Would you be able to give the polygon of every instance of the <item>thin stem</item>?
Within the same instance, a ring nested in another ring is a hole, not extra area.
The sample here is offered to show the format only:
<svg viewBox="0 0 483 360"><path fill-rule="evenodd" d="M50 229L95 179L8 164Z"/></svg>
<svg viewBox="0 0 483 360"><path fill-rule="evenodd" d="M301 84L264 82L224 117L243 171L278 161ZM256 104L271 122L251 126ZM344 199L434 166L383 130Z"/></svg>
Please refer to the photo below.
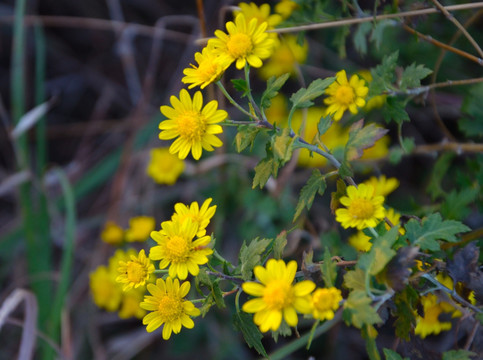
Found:
<svg viewBox="0 0 483 360"><path fill-rule="evenodd" d="M419 95L433 89L454 86L474 84L483 82L483 77L476 78L461 80L449 80L444 82L431 84L431 85L408 89L403 91L397 90L383 92L386 94L391 96L404 95L412 95L414 96Z"/></svg>
<svg viewBox="0 0 483 360"><path fill-rule="evenodd" d="M459 154L464 153L483 153L483 143L464 143L448 142L438 144L418 145L413 149L412 154L432 154L436 152L443 151L454 151Z"/></svg>
<svg viewBox="0 0 483 360"><path fill-rule="evenodd" d="M224 126L237 126L235 127L242 125L254 125L254 122L252 121L239 121L227 119L220 123L219 124L219 125Z"/></svg>
<svg viewBox="0 0 483 360"><path fill-rule="evenodd" d="M217 81L216 84L222 92L227 99L228 99L230 103L234 106L240 111L244 114L255 120L259 121L259 119L255 116L246 110L237 103L229 94L221 82L222 81Z"/></svg>
<svg viewBox="0 0 483 360"><path fill-rule="evenodd" d="M157 269L158 270L154 270L154 274L168 274L169 272L169 270L165 270Z"/></svg>
<svg viewBox="0 0 483 360"><path fill-rule="evenodd" d="M240 287L235 297L235 305L237 313L241 312L240 311L240 307L239 302L240 295L242 291L242 290Z"/></svg>
<svg viewBox="0 0 483 360"><path fill-rule="evenodd" d="M250 102L255 112L258 117L263 118L262 112L260 110L258 106L254 100L251 92L250 77L249 75L250 67L248 63L245 63L244 71L246 84L247 84L248 91L247 95Z"/></svg>
<svg viewBox="0 0 483 360"><path fill-rule="evenodd" d="M243 279L237 277L226 275L222 273L215 270L216 271L209 271L205 272L209 275L212 275L220 278L226 280L234 282L239 284L244 282Z"/></svg>
<svg viewBox="0 0 483 360"><path fill-rule="evenodd" d="M333 155L324 151L315 145L310 144L308 143L304 140L298 137L297 136L296 143L297 141L296 146L299 147L305 148L320 155L324 157L334 165L337 169L340 168L341 164Z"/></svg>
<svg viewBox="0 0 483 360"><path fill-rule="evenodd" d="M376 239L377 237L378 239L379 235L375 230L373 227L369 227L367 228Z"/></svg>

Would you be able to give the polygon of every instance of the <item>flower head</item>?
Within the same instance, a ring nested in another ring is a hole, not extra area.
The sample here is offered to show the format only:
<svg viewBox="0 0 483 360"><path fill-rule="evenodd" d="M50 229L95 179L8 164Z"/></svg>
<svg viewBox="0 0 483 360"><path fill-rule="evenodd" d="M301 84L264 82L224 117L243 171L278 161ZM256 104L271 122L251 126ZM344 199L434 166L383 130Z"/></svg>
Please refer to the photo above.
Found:
<svg viewBox="0 0 483 360"><path fill-rule="evenodd" d="M101 239L105 242L112 245L116 245L121 244L124 238L124 230L114 222L110 221L107 221L101 234Z"/></svg>
<svg viewBox="0 0 483 360"><path fill-rule="evenodd" d="M282 0L277 4L275 6L275 12L281 15L283 19L285 19L289 18L293 11L299 7L298 3L292 0Z"/></svg>
<svg viewBox="0 0 483 360"><path fill-rule="evenodd" d="M139 319L143 318L146 314L146 310L142 309L139 304L143 301L145 290L144 286L137 289L133 289L123 292L122 301L120 308L118 312L118 316L122 319L126 319L131 317L135 317Z"/></svg>
<svg viewBox="0 0 483 360"><path fill-rule="evenodd" d="M161 184L171 185L175 184L177 180L184 170L185 165L183 160L181 160L175 155L171 154L167 148L155 148L150 151L150 161L146 170L146 172L156 183Z"/></svg>
<svg viewBox="0 0 483 360"><path fill-rule="evenodd" d="M139 216L129 219L130 228L126 230L126 241L131 242L142 242L146 241L149 237L150 233L155 229L155 220L153 217L143 216Z"/></svg>
<svg viewBox="0 0 483 360"><path fill-rule="evenodd" d="M374 176L363 182L365 183L363 184L372 185L374 189L374 196L381 195L385 197L394 191L399 185L399 180L396 178L388 178L384 175L377 177Z"/></svg>
<svg viewBox="0 0 483 360"><path fill-rule="evenodd" d="M444 309L438 298L435 294L429 294L421 297L421 303L423 306L424 316L417 316L416 321L415 334L419 336L424 339L427 336L431 334L438 334L442 331L446 331L451 329L451 322L443 322L439 320L439 316L444 312Z"/></svg>
<svg viewBox="0 0 483 360"><path fill-rule="evenodd" d="M282 16L278 14L270 14L270 5L265 3L258 6L254 2L249 3L238 3L238 7L241 9L234 12L235 17L239 14L243 14L245 17L247 22L250 22L253 18L257 19L257 25L259 25L266 21L267 25L267 29L272 29L276 27L282 20Z"/></svg>
<svg viewBox="0 0 483 360"><path fill-rule="evenodd" d="M172 331L176 334L180 332L183 326L189 329L194 328L194 323L190 316L196 316L200 315L200 310L196 308L193 303L183 298L188 294L190 287L190 282L184 282L180 285L179 280L168 277L165 282L163 279L157 279L156 284L148 284L147 288L151 296L145 296L144 300L140 305L141 308L150 311L143 319L143 324L147 325L146 332L151 332L164 324L162 333L162 337L166 340L170 338Z"/></svg>
<svg viewBox="0 0 483 360"><path fill-rule="evenodd" d="M159 244L151 248L149 256L152 260L161 260L158 268L163 269L169 266L169 275L173 278L177 276L182 280L187 278L188 272L196 277L199 272L199 266L208 262L207 256L212 254L213 250L206 247L211 240L210 236L204 236L193 241L194 238L198 231L198 225L191 220L191 218L188 218L181 223L178 221L166 221L161 224L162 228L160 231L153 231L150 236Z"/></svg>
<svg viewBox="0 0 483 360"><path fill-rule="evenodd" d="M117 282L124 284L123 291L127 291L133 288L137 288L144 285L148 280L155 269L149 258L146 257L144 249L142 249L137 256L131 255L131 259L128 261L120 261L118 269L117 269L120 274L116 279Z"/></svg>
<svg viewBox="0 0 483 360"><path fill-rule="evenodd" d="M255 313L253 320L255 324L259 326L261 332L265 332L269 330L277 330L280 326L283 317L289 326L296 326L298 322L297 312L304 314L310 313L311 311L309 294L315 289L315 285L312 281L306 280L293 284L297 267L296 261L291 261L287 264L282 260L269 259L265 267L259 265L254 268L255 277L261 282L246 282L242 284L242 288L246 293L258 297L248 301L242 307L243 311L250 313Z"/></svg>
<svg viewBox="0 0 483 360"><path fill-rule="evenodd" d="M316 289L312 295L311 300L312 314L315 319L322 320L331 320L334 316L334 311L339 308L339 304L342 299L341 291L334 287L329 288L320 288Z"/></svg>
<svg viewBox="0 0 483 360"><path fill-rule="evenodd" d="M194 224L198 224L198 231L196 235L198 237L205 236L206 232L206 228L209 224L210 220L214 215L216 210L216 205L209 207L212 200L211 197L204 202L200 208L197 202L192 202L189 206L182 203L177 203L174 208L175 208L175 212L172 217L172 221L176 222L177 221L182 224L186 219L190 218Z"/></svg>
<svg viewBox="0 0 483 360"><path fill-rule="evenodd" d="M348 240L349 244L353 247L358 251L366 252L370 250L372 246L372 245L371 241L370 243L371 237L367 236L363 231L359 230L358 232L350 236Z"/></svg>
<svg viewBox="0 0 483 360"><path fill-rule="evenodd" d="M368 92L368 87L365 86L365 81L354 74L348 82L345 70L341 70L336 75L336 79L326 90L326 94L330 95L323 101L328 105L327 114L334 114L334 120L340 120L345 111L348 110L353 114L357 113L357 108L363 107L365 104L365 98Z"/></svg>
<svg viewBox="0 0 483 360"><path fill-rule="evenodd" d="M344 196L338 201L347 208L340 208L336 210L336 221L340 222L344 228L354 227L360 230L369 227L375 227L381 219L385 218L385 210L383 206L384 196L373 196L374 189L371 185L361 184L358 187L352 186L347 187L347 196Z"/></svg>
<svg viewBox="0 0 483 360"><path fill-rule="evenodd" d="M89 279L90 288L94 302L98 307L103 308L109 311L116 311L121 302L122 296L122 290L118 283L116 283L114 274L107 266L98 266L95 271L90 274Z"/></svg>
<svg viewBox="0 0 483 360"><path fill-rule="evenodd" d="M210 84L218 80L229 66L232 62L229 58L217 55L213 50L212 46L207 46L200 52L196 52L194 56L198 66L191 64L191 68L187 68L183 70L184 77L182 79L182 83L191 84L188 88L190 89L196 86L200 86L201 90Z"/></svg>
<svg viewBox="0 0 483 360"><path fill-rule="evenodd" d="M202 150L213 151L213 147L218 147L222 146L222 141L214 134L219 134L223 132L222 128L218 123L224 120L228 115L226 111L217 109L218 103L215 99L203 107L203 98L200 91L196 92L192 100L187 90L183 89L180 91L179 100L176 96L171 96L170 100L172 107L168 106L161 106L161 111L168 119L160 123L159 127L161 131L158 137L162 140L168 140L178 137L169 148L170 154L178 154L179 159L184 159L191 150L194 159L198 160L201 156Z"/></svg>
<svg viewBox="0 0 483 360"><path fill-rule="evenodd" d="M269 38L268 34L265 30L267 29L267 23L257 24L258 21L255 17L248 22L243 14L238 14L235 19L235 23L231 22L226 23L227 34L220 30L215 31L216 38L209 40L208 45L213 47L215 54L226 57L232 62L236 61L236 67L241 70L247 62L251 66L256 68L262 66L262 59L266 59L270 56L273 43L273 39Z"/></svg>

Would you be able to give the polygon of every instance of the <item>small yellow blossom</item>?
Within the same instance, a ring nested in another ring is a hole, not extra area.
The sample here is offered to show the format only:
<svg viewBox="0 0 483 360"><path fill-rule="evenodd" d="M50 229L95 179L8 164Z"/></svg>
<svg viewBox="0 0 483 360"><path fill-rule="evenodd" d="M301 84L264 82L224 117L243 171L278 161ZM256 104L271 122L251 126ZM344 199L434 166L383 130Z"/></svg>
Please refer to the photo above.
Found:
<svg viewBox="0 0 483 360"><path fill-rule="evenodd" d="M130 219L129 223L130 225L129 229L126 230L126 241L131 242L142 242L146 241L149 237L150 233L155 229L155 220L153 217L143 216L138 216Z"/></svg>
<svg viewBox="0 0 483 360"><path fill-rule="evenodd" d="M168 340L173 332L176 334L180 332L183 326L189 329L194 328L194 321L189 317L200 316L200 310L195 307L192 302L184 299L190 290L190 283L186 281L180 285L179 280L168 277L165 282L163 279L157 279L156 284L148 284L147 289L152 296L145 296L144 301L140 304L140 308L150 311L143 319L143 323L146 327L147 332L152 332L163 324L162 336L164 340Z"/></svg>
<svg viewBox="0 0 483 360"><path fill-rule="evenodd" d="M243 14L238 14L235 19L235 23L231 22L226 23L227 34L220 30L215 31L216 38L208 40L208 46L212 46L216 55L227 57L232 62L236 62L236 67L241 70L247 62L251 66L257 68L262 66L262 59L268 58L271 54L273 43L273 39L269 38L267 31L267 22L257 25L258 20L254 18L248 22Z"/></svg>
<svg viewBox="0 0 483 360"><path fill-rule="evenodd" d="M200 91L196 92L192 100L187 90L181 89L179 96L179 100L176 96L171 96L170 100L172 107L168 106L161 106L161 111L168 119L161 122L159 126L160 131L159 138L162 140L168 140L178 137L169 148L170 154L178 154L179 159L185 159L191 150L194 159L197 160L202 156L202 149L213 152L214 148L222 146L222 141L215 135L222 133L223 129L218 123L222 122L228 115L226 111L217 109L219 103L215 100L211 101L203 107L203 97Z"/></svg>
<svg viewBox="0 0 483 360"><path fill-rule="evenodd" d="M312 295L311 300L312 314L314 318L322 321L325 320L331 320L334 316L334 312L339 308L339 304L342 300L341 291L334 287L329 288L320 288L316 289Z"/></svg>
<svg viewBox="0 0 483 360"><path fill-rule="evenodd" d="M97 306L112 312L117 310L121 302L122 296L122 290L118 283L115 280L115 274L105 266L98 266L95 271L90 274L90 287L94 302Z"/></svg>
<svg viewBox="0 0 483 360"><path fill-rule="evenodd" d="M146 311L139 306L142 301L145 293L145 287L141 287L137 289L132 289L128 291L123 292L122 301L120 308L118 312L118 316L122 319L126 319L128 318L135 317L139 319L143 318L146 314Z"/></svg>
<svg viewBox="0 0 483 360"><path fill-rule="evenodd" d="M117 249L113 255L109 258L109 264L108 262L109 271L113 273L114 279L118 276L118 274L117 270L119 266L119 262L122 261L129 261L131 257L131 256L135 256L139 253L135 250L136 249L130 248L126 251L125 251L121 249Z"/></svg>
<svg viewBox="0 0 483 360"><path fill-rule="evenodd" d="M245 17L247 22L250 22L253 18L257 19L257 25L260 25L265 22L267 23L267 29L274 29L282 20L281 15L277 14L270 14L270 5L265 3L258 6L254 2L249 3L238 3L239 10L234 11L235 18L239 14L243 14ZM275 37L277 35L274 33Z"/></svg>
<svg viewBox="0 0 483 360"><path fill-rule="evenodd" d="M357 187L351 185L347 187L347 195L340 198L339 202L347 208L340 208L336 210L336 221L340 222L343 228L355 227L360 230L370 227L375 227L381 219L385 218L385 210L383 206L384 198L383 196L373 196L374 189L371 185L361 184Z"/></svg>
<svg viewBox="0 0 483 360"><path fill-rule="evenodd" d="M296 326L298 322L297 312L307 314L311 312L310 302L310 298L309 294L315 289L315 285L311 280L306 280L293 284L297 268L297 262L291 261L287 264L282 260L269 259L265 267L259 265L254 268L254 272L255 276L259 282L246 282L241 285L245 293L258 297L248 301L243 305L242 310L249 313L255 313L253 320L255 324L259 326L261 332L266 332L270 330L276 331L279 328L283 318L289 326Z"/></svg>
<svg viewBox="0 0 483 360"><path fill-rule="evenodd" d="M101 239L105 242L112 245L118 245L122 243L124 238L124 230L114 222L110 221L108 221L105 225L103 230L101 234Z"/></svg>
<svg viewBox="0 0 483 360"><path fill-rule="evenodd" d="M198 202L192 202L189 206L182 203L178 203L174 205L175 212L173 215L171 220L174 222L178 221L181 225L187 218L190 218L194 224L198 224L198 231L196 235L198 237L202 237L206 235L206 228L209 224L211 219L214 215L216 211L216 205L210 207L211 202L213 198L208 198L202 205L200 209Z"/></svg>
<svg viewBox="0 0 483 360"><path fill-rule="evenodd" d="M399 180L396 178L388 178L384 175L382 175L378 177L374 176L363 182L367 185L372 185L374 189L374 196L381 195L385 197L394 191L399 185Z"/></svg>
<svg viewBox="0 0 483 360"><path fill-rule="evenodd" d="M188 272L194 276L197 276L199 272L199 265L206 264L208 260L207 256L212 254L213 250L206 247L211 240L210 236L204 236L193 241L194 238L198 231L198 225L191 220L191 218L188 218L181 223L178 221L166 221L161 224L162 228L160 231L153 231L150 236L159 244L151 248L149 256L152 260L161 260L158 268L163 269L169 266L169 275L174 278L176 276L183 280L187 278Z"/></svg>
<svg viewBox="0 0 483 360"><path fill-rule="evenodd" d="M133 288L137 288L144 285L148 280L155 269L149 258L146 257L144 249L142 249L137 256L131 256L131 259L128 261L120 261L119 264L118 271L120 274L116 279L117 282L124 284L123 291L127 291Z"/></svg>
<svg viewBox="0 0 483 360"><path fill-rule="evenodd" d="M443 322L439 320L439 316L444 312L444 308L442 307L440 302L438 298L435 294L429 294L421 297L421 303L423 307L424 317L418 316L416 317L416 321L415 334L420 336L423 340L426 336L433 334L437 335L442 331L446 331L451 329L451 322Z"/></svg>
<svg viewBox="0 0 483 360"><path fill-rule="evenodd" d="M372 246L372 245L371 241L370 243L371 237L365 235L363 231L359 230L358 232L350 236L348 240L349 244L353 247L358 251L366 252L370 250Z"/></svg>
<svg viewBox="0 0 483 360"><path fill-rule="evenodd" d="M298 8L299 5L295 1L291 0L283 0L279 1L275 6L275 12L281 15L283 19L286 19L290 17L294 10Z"/></svg>
<svg viewBox="0 0 483 360"><path fill-rule="evenodd" d="M150 151L150 161L146 170L146 172L156 183L161 184L171 185L175 184L180 175L183 173L185 166L184 161L179 159L177 156L170 153L168 148L155 148Z"/></svg>
<svg viewBox="0 0 483 360"><path fill-rule="evenodd" d="M400 217L401 215L392 208L388 208L386 211L386 218L390 221L392 225L396 226L400 224ZM405 234L405 230L402 226L399 228L399 232L402 236L403 235ZM386 230L389 230L390 228L389 224L386 221L385 226Z"/></svg>
<svg viewBox="0 0 483 360"><path fill-rule="evenodd" d="M334 120L337 121L341 119L345 111L348 110L353 114L357 113L357 109L363 107L366 103L365 98L368 92L368 87L365 86L365 81L354 74L348 81L345 70L341 70L336 75L336 81L331 84L326 90L327 97L323 102L328 105L327 114L334 114Z"/></svg>

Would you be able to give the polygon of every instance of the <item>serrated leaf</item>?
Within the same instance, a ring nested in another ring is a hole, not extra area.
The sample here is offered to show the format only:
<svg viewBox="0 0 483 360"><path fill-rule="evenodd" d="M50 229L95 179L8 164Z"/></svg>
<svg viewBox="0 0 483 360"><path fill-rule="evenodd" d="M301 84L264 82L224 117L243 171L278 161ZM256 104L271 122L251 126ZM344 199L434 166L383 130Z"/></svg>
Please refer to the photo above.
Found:
<svg viewBox="0 0 483 360"><path fill-rule="evenodd" d="M406 90L409 88L413 88L421 86L421 80L428 76L433 71L429 69L420 64L419 66L414 63L409 66L405 68L402 74L400 82L400 90Z"/></svg>
<svg viewBox="0 0 483 360"><path fill-rule="evenodd" d="M323 280L324 280L325 287L330 288L328 287L333 287L337 276L337 268L336 264L332 261L332 257L330 253L330 249L326 246L324 254L323 262L320 266L321 271Z"/></svg>
<svg viewBox="0 0 483 360"><path fill-rule="evenodd" d="M363 154L363 150L373 146L375 142L384 136L388 131L388 130L377 126L373 123L363 127L363 120L360 120L352 125L349 131L349 139L346 145L345 150L345 154L344 158L348 160L354 160L361 157Z"/></svg>
<svg viewBox="0 0 483 360"><path fill-rule="evenodd" d="M370 39L375 45L376 49L379 49L382 42L385 28L389 26L393 26L394 22L391 20L385 20L381 21L377 21L375 25L370 37Z"/></svg>
<svg viewBox="0 0 483 360"><path fill-rule="evenodd" d="M401 292L397 292L394 298L394 302L396 309L395 314L395 330L396 336L407 341L411 340L410 339L410 334L413 328L416 324L415 313L415 307L417 304L419 297L419 295L416 290L408 286Z"/></svg>
<svg viewBox="0 0 483 360"><path fill-rule="evenodd" d="M392 247L396 241L399 233L399 226L394 226L387 232L385 234L374 239L374 242L369 252L360 256L357 267L367 272L371 275L376 275L383 270L392 258L396 255L396 251L392 249Z"/></svg>
<svg viewBox="0 0 483 360"><path fill-rule="evenodd" d="M468 206L476 200L480 193L481 189L477 188L466 188L460 191L453 190L447 195L441 207L441 213L444 218L457 220L461 220L466 218L470 214L471 210Z"/></svg>
<svg viewBox="0 0 483 360"><path fill-rule="evenodd" d="M283 318L280 326L276 331L272 331L272 337L277 344L279 336L287 337L292 335L292 330L290 326L286 323L284 319Z"/></svg>
<svg viewBox="0 0 483 360"><path fill-rule="evenodd" d="M465 97L462 104L461 108L461 112L465 114L466 116L458 121L458 125L461 131L463 131L467 136L474 137L483 137L483 110L481 104L481 100L483 97L483 84L480 83L473 86L469 92Z"/></svg>
<svg viewBox="0 0 483 360"><path fill-rule="evenodd" d="M416 219L411 219L405 226L407 237L413 245L419 246L423 250L437 251L441 248L438 240L444 240L450 242L454 242L458 241L456 234L469 231L470 228L458 221L452 220L447 220L443 221L439 213L434 213L422 220L421 225Z"/></svg>
<svg viewBox="0 0 483 360"><path fill-rule="evenodd" d="M268 355L261 342L263 336L259 329L254 323L251 316L245 313L241 312L237 312L233 317L233 323L236 328L242 332L245 341L250 348L254 348L260 355L266 358Z"/></svg>
<svg viewBox="0 0 483 360"><path fill-rule="evenodd" d="M372 29L372 24L368 22L364 23L361 23L357 28L357 29L354 34L353 40L355 48L359 53L359 54L364 55L367 53L367 36Z"/></svg>
<svg viewBox="0 0 483 360"><path fill-rule="evenodd" d="M405 109L406 104L406 100L399 99L394 97L388 97L386 100L386 105L382 109L382 114L385 120L388 124L392 120L396 122L397 124L401 124L405 121L410 121L409 116Z"/></svg>
<svg viewBox="0 0 483 360"><path fill-rule="evenodd" d="M280 234L278 234L274 242L273 247L273 254L275 259L280 259L282 258L284 249L287 244L287 233L284 229Z"/></svg>
<svg viewBox="0 0 483 360"><path fill-rule="evenodd" d="M331 77L324 79L317 79L312 82L307 88L302 88L292 95L290 99L292 102L294 108L303 108L310 107L314 103L311 101L320 96L324 93L326 88L335 81L335 77Z"/></svg>
<svg viewBox="0 0 483 360"><path fill-rule="evenodd" d="M381 360L381 358L379 352L377 348L376 339L378 333L377 332L375 328L371 325L367 325L362 328L361 334L364 339L365 339L366 344L366 348L367 356L368 354L370 360Z"/></svg>
<svg viewBox="0 0 483 360"><path fill-rule="evenodd" d="M331 197L330 208L332 213L335 214L336 209L340 206L340 202L339 200L341 197L346 196L346 190L347 186L344 181L340 178L338 178L336 184L336 191L331 193Z"/></svg>
<svg viewBox="0 0 483 360"><path fill-rule="evenodd" d="M325 134L332 124L332 118L329 114L328 116L323 116L321 117L317 126L318 132L318 136L323 136L321 135Z"/></svg>
<svg viewBox="0 0 483 360"><path fill-rule="evenodd" d="M408 358L404 358L404 359L396 352L392 350L385 348L383 350L385 356L385 360L411 360Z"/></svg>
<svg viewBox="0 0 483 360"><path fill-rule="evenodd" d="M263 159L256 165L255 169L255 175L253 181L252 188L260 187L261 190L266 183L271 175L276 176L278 172L278 163L272 156L268 156Z"/></svg>
<svg viewBox="0 0 483 360"><path fill-rule="evenodd" d="M311 207L316 194L318 193L322 196L326 188L326 184L325 179L317 168L313 172L306 185L302 188L296 210L293 220L294 221L299 217L303 209L307 208L309 211Z"/></svg>
<svg viewBox="0 0 483 360"><path fill-rule="evenodd" d="M235 138L235 142L237 150L239 153L249 146L251 151L253 147L254 141L259 132L262 129L256 126L246 125L242 125L238 127L238 131Z"/></svg>
<svg viewBox="0 0 483 360"><path fill-rule="evenodd" d="M365 325L371 325L382 322L382 320L375 309L371 306L372 300L369 298L364 290L353 290L349 295L349 296L344 304L344 311L346 314L344 317L348 325L353 325L360 329Z"/></svg>
<svg viewBox="0 0 483 360"><path fill-rule="evenodd" d="M236 90L242 92L241 98L247 96L250 90L248 87L247 82L243 79L231 79L233 86Z"/></svg>
<svg viewBox="0 0 483 360"><path fill-rule="evenodd" d="M279 166L283 165L291 159L293 151L293 146L294 138L290 136L290 128L284 128L281 132L272 137L271 144L272 142L272 148L274 160L278 162Z"/></svg>
<svg viewBox="0 0 483 360"><path fill-rule="evenodd" d="M443 196L446 192L441 186L443 179L445 179L452 162L456 155L456 153L448 152L441 155L434 165L428 185L426 189L431 196L432 200L434 200L440 196Z"/></svg>
<svg viewBox="0 0 483 360"><path fill-rule="evenodd" d="M246 281L250 280L252 277L252 272L254 267L259 264L261 259L261 255L265 250L270 243L271 243L271 239L262 239L254 238L247 247L244 241L241 248L239 257L241 266L240 265L240 269L242 278Z"/></svg>
<svg viewBox="0 0 483 360"><path fill-rule="evenodd" d="M460 349L461 350L451 350L443 353L442 356L442 360L472 360L472 357L479 355L474 352Z"/></svg>
<svg viewBox="0 0 483 360"><path fill-rule="evenodd" d="M267 86L265 90L262 95L260 104L262 108L269 108L271 105L271 99L275 97L280 89L285 83L288 79L290 75L289 72L278 77L272 76L267 82Z"/></svg>
<svg viewBox="0 0 483 360"><path fill-rule="evenodd" d="M365 289L365 273L362 269L356 268L355 270L351 270L346 272L344 276L344 286L349 289L356 290L360 290L364 291Z"/></svg>
<svg viewBox="0 0 483 360"><path fill-rule="evenodd" d="M353 176L353 172L350 166L350 164L347 160L343 160L345 161L342 161L340 166L338 170L338 173L341 178L350 177L351 177Z"/></svg>
<svg viewBox="0 0 483 360"><path fill-rule="evenodd" d="M223 294L219 286L219 281L217 281L213 283L211 290L212 295L217 307L221 309L226 307L223 296Z"/></svg>
<svg viewBox="0 0 483 360"><path fill-rule="evenodd" d="M397 60L399 54L397 50L396 52L384 57L381 64L372 69L371 72L373 79L369 85L369 97L380 95L385 91L391 89L395 78L395 72L397 65Z"/></svg>

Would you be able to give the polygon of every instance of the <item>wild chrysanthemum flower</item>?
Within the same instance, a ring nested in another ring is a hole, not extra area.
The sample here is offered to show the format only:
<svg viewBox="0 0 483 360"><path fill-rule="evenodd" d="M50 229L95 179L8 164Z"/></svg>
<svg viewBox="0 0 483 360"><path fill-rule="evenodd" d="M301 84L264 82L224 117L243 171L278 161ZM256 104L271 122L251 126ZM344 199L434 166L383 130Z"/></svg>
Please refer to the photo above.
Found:
<svg viewBox="0 0 483 360"><path fill-rule="evenodd" d="M190 89L196 86L200 86L201 90L210 84L217 81L223 74L225 70L229 67L232 62L229 58L218 55L214 53L212 46L207 46L200 52L196 52L194 56L196 63L197 61L198 66L191 64L191 68L186 68L182 71L185 76L181 79L183 83L190 84L188 88Z"/></svg>
<svg viewBox="0 0 483 360"><path fill-rule="evenodd" d="M369 227L375 227L385 216L385 210L383 206L384 198L383 196L373 196L374 189L371 185L361 184L357 187L351 185L347 187L347 195L340 198L339 202L347 208L340 208L336 210L336 220L345 228L353 227L359 230Z"/></svg>
<svg viewBox="0 0 483 360"><path fill-rule="evenodd" d="M399 180L396 178L388 178L384 175L382 175L378 177L374 176L363 182L367 185L372 185L374 189L374 196L381 195L385 197L394 191L399 185Z"/></svg>
<svg viewBox="0 0 483 360"><path fill-rule="evenodd" d="M445 322L439 320L439 316L445 311L435 294L429 294L421 297L421 303L423 307L424 316L417 316L416 321L415 334L420 336L423 340L426 336L433 334L437 335L442 331L446 331L451 329L451 322Z"/></svg>
<svg viewBox="0 0 483 360"><path fill-rule="evenodd" d="M341 291L334 287L329 288L320 288L316 289L312 295L311 300L312 314L314 318L322 321L325 320L331 320L334 316L334 312L339 308L339 304L342 299Z"/></svg>
<svg viewBox="0 0 483 360"><path fill-rule="evenodd" d="M200 208L197 202L192 202L189 206L182 203L178 203L174 205L175 211L171 220L174 222L178 221L181 225L186 219L190 218L194 224L198 224L198 231L196 235L197 237L201 237L206 235L206 228L209 224L210 220L214 215L216 211L216 205L210 207L211 202L213 198L207 198Z"/></svg>
<svg viewBox="0 0 483 360"><path fill-rule="evenodd" d="M155 269L149 258L146 257L144 249L142 249L137 256L131 256L131 259L128 261L120 261L118 269L117 269L120 274L116 279L117 282L124 284L123 291L127 291L133 288L137 288L145 284L148 280Z"/></svg>
<svg viewBox="0 0 483 360"><path fill-rule="evenodd" d="M372 246L372 244L370 241L371 237L370 237L366 235L360 229L358 232L350 236L348 240L349 244L357 250L359 251L366 252L370 250Z"/></svg>
<svg viewBox="0 0 483 360"><path fill-rule="evenodd" d="M216 38L209 40L208 45L213 47L215 54L226 57L232 62L236 61L236 67L241 70L247 62L251 66L256 68L262 66L262 59L266 59L270 56L273 44L273 39L269 38L268 34L265 30L267 29L267 22L257 25L257 20L255 18L248 22L243 14L236 15L235 23L231 22L226 23L227 34L220 30L215 31Z"/></svg>
<svg viewBox="0 0 483 360"><path fill-rule="evenodd" d="M135 317L139 319L143 318L146 314L146 310L145 310L140 307L140 304L143 300L146 288L142 287L138 287L140 288L130 290L123 292L122 301L121 305L118 312L118 316L122 319L126 319L128 318Z"/></svg>
<svg viewBox="0 0 483 360"><path fill-rule="evenodd" d="M175 184L177 180L184 170L185 166L184 161L179 159L176 155L171 154L167 148L155 148L150 151L150 160L146 172L156 183L161 184L171 185Z"/></svg>
<svg viewBox="0 0 483 360"><path fill-rule="evenodd" d="M187 90L181 89L179 96L179 100L176 96L171 96L170 100L172 107L168 106L161 106L161 111L168 119L160 123L159 128L161 131L158 137L162 140L169 140L178 137L169 148L170 154L178 154L179 159L184 159L191 150L194 159L198 160L201 156L202 150L213 151L213 147L218 147L222 146L222 141L214 134L219 134L223 132L222 128L218 123L222 122L228 115L226 111L217 109L219 103L215 100L211 101L203 107L203 98L200 91L196 92L192 100Z"/></svg>
<svg viewBox="0 0 483 360"><path fill-rule="evenodd" d="M147 289L152 296L145 296L144 300L140 305L141 308L150 311L143 319L143 324L147 325L146 332L151 332L164 324L162 332L163 339L168 340L173 332L176 334L180 332L183 326L189 329L194 328L194 321L189 317L200 315L200 310L195 307L193 303L183 298L188 294L190 287L190 282L183 282L180 287L179 280L168 277L165 282L163 279L157 279L156 284L148 284Z"/></svg>
<svg viewBox="0 0 483 360"><path fill-rule="evenodd" d="M347 109L353 114L357 114L357 109L365 105L365 98L368 92L368 87L365 86L365 81L354 74L348 82L345 70L341 70L336 75L336 81L329 85L325 92L328 96L323 102L328 105L327 114L334 114L334 120L339 121Z"/></svg>
<svg viewBox="0 0 483 360"><path fill-rule="evenodd" d="M177 276L182 280L187 278L188 272L196 277L199 272L199 265L206 264L208 260L207 256L212 254L213 250L206 247L211 240L210 236L204 236L193 241L194 238L198 231L198 225L191 220L191 218L188 218L181 223L178 221L166 221L161 224L162 228L160 231L153 231L150 236L159 244L151 248L149 256L152 260L161 260L158 268L163 269L169 266L169 275L173 278Z"/></svg>
<svg viewBox="0 0 483 360"><path fill-rule="evenodd" d="M283 19L285 19L289 18L292 13L299 5L295 1L289 0L282 0L277 4L275 6L275 12L281 15Z"/></svg>
<svg viewBox="0 0 483 360"><path fill-rule="evenodd" d="M130 228L126 230L126 241L131 242L142 242L146 241L149 237L150 233L155 229L155 220L153 217L143 216L139 216L129 219Z"/></svg>
<svg viewBox="0 0 483 360"><path fill-rule="evenodd" d="M250 22L253 18L257 19L257 26L267 21L267 29L273 29L283 20L281 15L277 14L270 14L270 5L265 3L258 6L254 3L242 3L244 2L238 4L239 10L234 11L235 18L239 14L243 14L245 17L247 22Z"/></svg>
<svg viewBox="0 0 483 360"><path fill-rule="evenodd" d="M108 221L105 225L103 230L101 234L101 239L105 242L112 245L118 245L122 243L124 238L124 230L114 222L110 221Z"/></svg>
<svg viewBox="0 0 483 360"><path fill-rule="evenodd" d="M115 280L115 275L107 266L98 266L94 272L90 273L89 279L90 288L94 302L98 307L103 308L109 311L116 311L121 302L122 296L122 290L118 283Z"/></svg>
<svg viewBox="0 0 483 360"><path fill-rule="evenodd" d="M245 293L258 297L248 301L242 307L243 311L250 313L255 313L253 320L255 324L259 326L261 332L265 332L269 330L275 331L279 328L283 318L289 326L296 326L298 322L297 312L307 314L311 312L310 302L310 298L309 294L315 289L315 285L312 281L306 280L293 284L297 268L297 262L291 261L287 264L282 260L269 259L265 267L261 266L255 266L254 271L255 277L261 282L246 282L241 285Z"/></svg>

